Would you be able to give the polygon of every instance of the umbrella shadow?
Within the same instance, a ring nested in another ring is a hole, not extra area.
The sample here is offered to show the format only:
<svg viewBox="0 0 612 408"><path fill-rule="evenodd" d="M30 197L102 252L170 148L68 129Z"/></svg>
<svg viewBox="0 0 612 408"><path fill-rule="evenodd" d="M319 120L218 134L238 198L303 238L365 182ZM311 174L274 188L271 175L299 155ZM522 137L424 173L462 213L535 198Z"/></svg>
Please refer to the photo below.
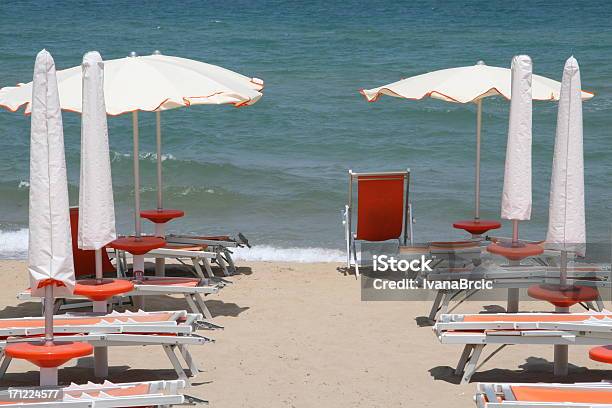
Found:
<svg viewBox="0 0 612 408"><path fill-rule="evenodd" d="M496 368L484 371L478 371L471 377L471 382L522 382L526 383L547 382L575 383L578 382L597 382L612 379L612 370L606 370L592 369L585 367L568 364L568 376L555 376L553 373L554 363L543 358L542 357L528 357L516 370L508 369L500 369ZM460 384L461 376L455 375L453 367L445 366L437 366L429 370L430 375L436 380L444 381L453 384Z"/></svg>

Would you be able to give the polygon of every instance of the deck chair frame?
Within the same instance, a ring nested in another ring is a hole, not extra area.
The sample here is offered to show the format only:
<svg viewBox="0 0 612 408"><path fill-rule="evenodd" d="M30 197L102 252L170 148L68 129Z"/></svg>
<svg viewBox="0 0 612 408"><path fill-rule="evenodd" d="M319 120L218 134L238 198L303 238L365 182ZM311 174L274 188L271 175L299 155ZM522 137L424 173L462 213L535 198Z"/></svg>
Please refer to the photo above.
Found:
<svg viewBox="0 0 612 408"><path fill-rule="evenodd" d="M414 244L413 225L413 216L412 205L410 201L410 169L393 172L358 172L348 171L348 201L343 212L343 222L345 229L346 248L347 258L347 268L351 269L351 255L353 258L356 276L359 276L359 263L356 246L357 236L353 231L353 184L361 177L381 177L382 179L393 176L402 176L404 180L403 211L403 220L402 233L398 240L400 245L406 245L409 240L410 244Z"/></svg>

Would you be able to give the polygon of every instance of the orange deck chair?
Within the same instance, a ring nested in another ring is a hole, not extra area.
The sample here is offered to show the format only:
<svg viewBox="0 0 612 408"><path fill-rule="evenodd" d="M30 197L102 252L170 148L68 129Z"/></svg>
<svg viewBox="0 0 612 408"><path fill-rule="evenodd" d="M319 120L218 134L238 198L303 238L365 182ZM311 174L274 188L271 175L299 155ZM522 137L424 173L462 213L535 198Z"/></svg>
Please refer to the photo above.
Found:
<svg viewBox="0 0 612 408"><path fill-rule="evenodd" d="M348 202L343 213L344 217L347 257L347 268L351 268L351 254L353 258L356 275L359 276L359 263L357 258L356 241L380 242L397 239L401 245L406 245L409 239L413 244L413 227L412 207L409 200L410 170L408 170L397 172L357 173L349 170L349 181ZM353 189L356 183L357 207L357 219L353 222ZM354 223L357 232L352 232Z"/></svg>

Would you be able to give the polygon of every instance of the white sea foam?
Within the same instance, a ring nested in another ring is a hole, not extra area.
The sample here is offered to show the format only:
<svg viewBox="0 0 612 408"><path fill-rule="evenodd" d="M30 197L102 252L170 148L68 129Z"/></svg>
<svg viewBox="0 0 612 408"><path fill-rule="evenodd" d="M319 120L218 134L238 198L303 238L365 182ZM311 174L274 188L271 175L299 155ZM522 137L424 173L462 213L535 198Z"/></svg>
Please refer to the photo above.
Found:
<svg viewBox="0 0 612 408"><path fill-rule="evenodd" d="M237 261L265 261L288 262L344 262L345 256L341 250L311 247L305 248L279 248L266 245L256 245L251 248L236 248L232 250L234 257ZM24 259L27 257L28 241L28 229L19 229L21 230L4 231L0 231L0 259Z"/></svg>
<svg viewBox="0 0 612 408"><path fill-rule="evenodd" d="M4 231L0 231L0 259L24 259L27 257L28 241L28 229L19 229L21 230Z"/></svg>
<svg viewBox="0 0 612 408"><path fill-rule="evenodd" d="M335 249L317 248L316 247L302 248L295 247L291 248L280 248L264 245L256 245L251 248L240 248L232 249L235 260L260 261L270 261L309 262L341 262L346 259L344 252Z"/></svg>

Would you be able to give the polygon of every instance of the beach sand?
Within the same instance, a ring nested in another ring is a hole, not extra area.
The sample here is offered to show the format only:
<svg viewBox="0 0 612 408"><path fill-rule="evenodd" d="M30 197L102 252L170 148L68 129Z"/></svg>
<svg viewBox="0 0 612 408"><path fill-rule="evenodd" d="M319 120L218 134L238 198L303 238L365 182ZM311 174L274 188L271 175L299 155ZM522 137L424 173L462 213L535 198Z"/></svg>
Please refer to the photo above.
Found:
<svg viewBox="0 0 612 408"><path fill-rule="evenodd" d="M458 385L450 367L456 364L461 350L460 346L440 345L430 327L418 327L417 318L426 314L430 305L425 302L360 302L359 284L355 277L342 275L337 264L274 263L258 262L240 265L239 275L228 278L234 282L217 294L206 299L216 323L224 326L224 330L199 332L203 335L216 339L215 343L191 348L202 371L186 393L209 401L216 407L395 407L409 406L456 407L473 407L472 398L477 381L552 381L552 346L507 347L480 368L470 384ZM161 348L150 346L145 348L128 347L110 349L110 381L152 380L177 378ZM21 261L2 261L3 284L0 299L0 317L35 316L41 312L37 302L20 303L14 296L28 284L25 263ZM570 382L612 379L611 367L588 360L587 347L570 347ZM12 364L0 385L34 385L39 380L36 368L28 363L19 361ZM60 382L93 380L92 358L83 358L60 370ZM161 297L147 301L151 310L184 309L185 305L181 298ZM475 302L462 306L458 312L478 312L481 306ZM522 308L552 309L544 304L522 303Z"/></svg>

